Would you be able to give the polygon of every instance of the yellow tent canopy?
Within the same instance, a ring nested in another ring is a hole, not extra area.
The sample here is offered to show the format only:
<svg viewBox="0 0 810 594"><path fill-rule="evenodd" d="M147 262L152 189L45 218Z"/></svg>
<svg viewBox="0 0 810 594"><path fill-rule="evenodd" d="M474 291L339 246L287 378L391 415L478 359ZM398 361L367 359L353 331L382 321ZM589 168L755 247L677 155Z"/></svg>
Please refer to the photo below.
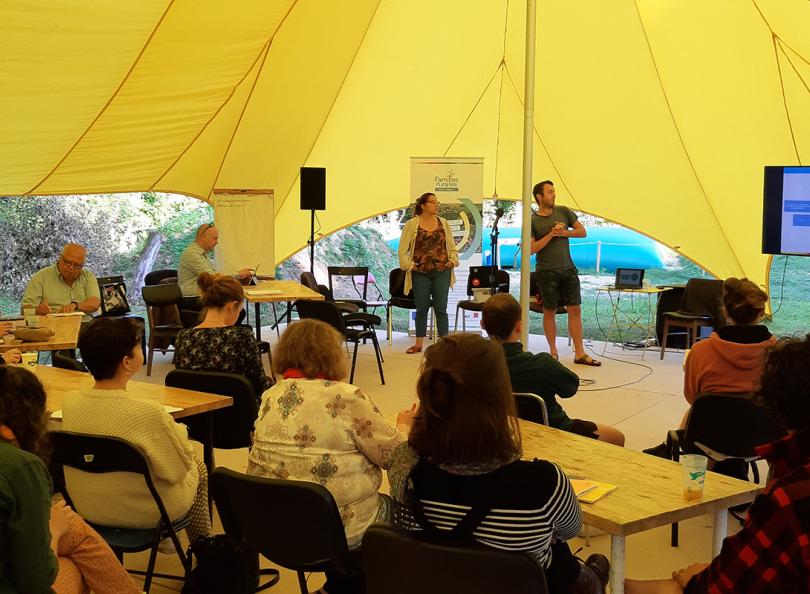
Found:
<svg viewBox="0 0 810 594"><path fill-rule="evenodd" d="M276 253L281 259L305 245L309 215L298 210L298 171L301 164L328 167L328 210L320 217L324 233L409 203L409 157L413 155L485 156L485 194L520 198L525 3L519 1L417 0L259 0L224 3L214 0L60 0L22 0L2 5L3 57L0 61L0 191L2 195L101 193L153 190L184 193L208 200L214 188L274 188L277 200ZM810 4L806 0L610 1L538 0L537 25L534 178L555 180L561 202L641 231L674 248L719 276L743 275L765 283L767 258L760 254L762 165L806 163L810 143Z"/></svg>

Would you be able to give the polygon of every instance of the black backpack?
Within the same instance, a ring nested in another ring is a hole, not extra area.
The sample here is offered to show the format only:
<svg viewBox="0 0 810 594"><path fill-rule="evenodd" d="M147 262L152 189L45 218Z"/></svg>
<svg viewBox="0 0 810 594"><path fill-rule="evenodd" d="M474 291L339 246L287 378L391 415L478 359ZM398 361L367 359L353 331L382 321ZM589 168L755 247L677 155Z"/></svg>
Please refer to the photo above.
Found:
<svg viewBox="0 0 810 594"><path fill-rule="evenodd" d="M268 588L279 581L279 572L274 569L259 570L259 556L257 552L248 550L233 538L227 535L221 534L216 536L197 539L189 548L189 556L196 556L197 564L182 589L182 594L250 594ZM272 576L269 582L259 587L260 575Z"/></svg>

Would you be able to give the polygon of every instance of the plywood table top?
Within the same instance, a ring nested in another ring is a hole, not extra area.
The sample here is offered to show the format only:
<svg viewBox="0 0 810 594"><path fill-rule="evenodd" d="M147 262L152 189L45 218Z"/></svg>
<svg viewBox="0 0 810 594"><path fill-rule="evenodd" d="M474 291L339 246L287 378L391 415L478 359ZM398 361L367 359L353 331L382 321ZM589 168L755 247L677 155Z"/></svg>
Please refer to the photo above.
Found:
<svg viewBox="0 0 810 594"><path fill-rule="evenodd" d="M273 302L290 302L298 300L325 300L324 296L317 292L295 281L289 280L270 280L263 281L254 286L246 287L244 290L247 301L252 303Z"/></svg>
<svg viewBox="0 0 810 594"><path fill-rule="evenodd" d="M678 463L548 427L520 420L525 459L541 458L558 463L569 477L580 477L619 485L618 488L593 504L581 503L584 522L614 535L628 535L653 528L751 501L762 490L759 485L711 472L707 473L703 497L700 501L686 502L683 496L681 468Z"/></svg>
<svg viewBox="0 0 810 594"><path fill-rule="evenodd" d="M234 403L231 397L218 395L138 381L129 381L126 391L136 400L149 401L182 409L170 414L175 418L182 418L230 406ZM63 398L67 393L77 390L91 388L95 382L90 374L46 366L38 365L35 372L45 388L47 396L47 407L50 412L62 409Z"/></svg>
<svg viewBox="0 0 810 594"><path fill-rule="evenodd" d="M54 334L48 341L36 342L18 342L11 344L0 343L0 353L12 349L19 349L24 352L37 351L49 351L76 348L83 316L66 316L62 317L38 316L39 326L53 330ZM15 327L25 323L20 321L15 323Z"/></svg>

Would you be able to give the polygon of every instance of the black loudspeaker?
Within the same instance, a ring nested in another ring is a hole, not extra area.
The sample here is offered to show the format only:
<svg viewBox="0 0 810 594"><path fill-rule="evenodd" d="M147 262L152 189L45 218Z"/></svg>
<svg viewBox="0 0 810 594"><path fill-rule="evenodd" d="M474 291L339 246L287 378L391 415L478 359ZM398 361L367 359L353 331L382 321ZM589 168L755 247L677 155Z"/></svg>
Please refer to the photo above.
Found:
<svg viewBox="0 0 810 594"><path fill-rule="evenodd" d="M300 210L326 210L326 188L325 184L326 168L306 167L300 167Z"/></svg>

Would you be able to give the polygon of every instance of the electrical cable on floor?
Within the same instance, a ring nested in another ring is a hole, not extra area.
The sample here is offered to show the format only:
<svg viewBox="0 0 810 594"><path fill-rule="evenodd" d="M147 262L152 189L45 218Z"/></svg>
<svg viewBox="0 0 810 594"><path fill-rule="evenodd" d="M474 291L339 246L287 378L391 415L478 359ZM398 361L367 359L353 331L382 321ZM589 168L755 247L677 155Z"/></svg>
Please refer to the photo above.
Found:
<svg viewBox="0 0 810 594"><path fill-rule="evenodd" d="M787 264L789 256L786 255L784 261L784 265L782 274L782 278L780 284L780 298L779 303L776 309L770 314L764 317L763 320L765 322L769 322L773 320L773 318L780 309L782 305L783 301L784 289L784 280L785 280Z"/></svg>
<svg viewBox="0 0 810 594"><path fill-rule="evenodd" d="M640 382L653 374L653 369L649 366L644 364L611 357L605 354L599 355L595 352L590 342L586 342L585 345L590 352L601 359L606 359L635 366L641 367L647 370L646 374L635 380L617 385L602 387L600 388L580 389L579 392L602 391L626 387ZM580 379L580 385L592 385L596 384L596 380L590 379Z"/></svg>

